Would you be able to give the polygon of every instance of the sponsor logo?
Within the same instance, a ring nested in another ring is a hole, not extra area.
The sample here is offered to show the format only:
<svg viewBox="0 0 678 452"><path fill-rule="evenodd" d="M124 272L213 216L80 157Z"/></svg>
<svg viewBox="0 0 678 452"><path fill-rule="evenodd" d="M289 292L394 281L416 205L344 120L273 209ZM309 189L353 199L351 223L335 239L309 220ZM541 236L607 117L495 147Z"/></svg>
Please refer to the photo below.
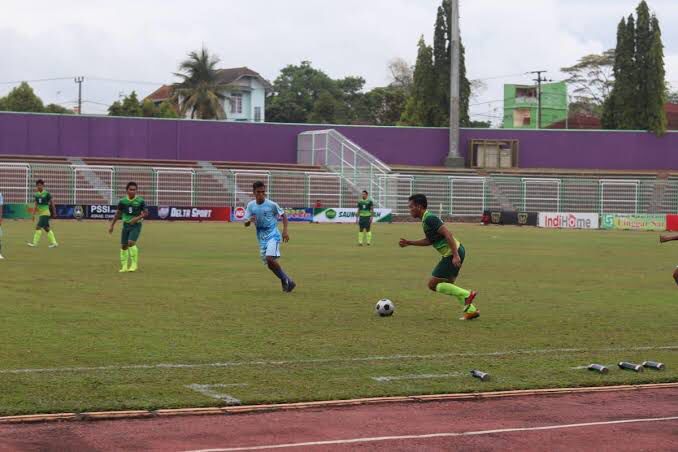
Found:
<svg viewBox="0 0 678 452"><path fill-rule="evenodd" d="M174 219L207 219L211 218L212 214L212 209L186 208L179 208L171 207L169 210L169 218Z"/></svg>
<svg viewBox="0 0 678 452"><path fill-rule="evenodd" d="M89 213L92 214L110 214L115 213L115 209L113 206L107 205L90 205L89 208ZM80 206L76 206L76 208L78 207L83 208Z"/></svg>
<svg viewBox="0 0 678 452"><path fill-rule="evenodd" d="M491 222L494 224L500 224L501 220L501 212L491 212Z"/></svg>
<svg viewBox="0 0 678 452"><path fill-rule="evenodd" d="M518 215L518 224L521 225L527 225L528 219L528 213L523 212L519 212Z"/></svg>
<svg viewBox="0 0 678 452"><path fill-rule="evenodd" d="M593 218L594 214L583 214L563 213L561 214L555 213L553 214L542 214L543 216L540 222L542 227L551 228L587 229L597 228L597 221L594 222Z"/></svg>
<svg viewBox="0 0 678 452"><path fill-rule="evenodd" d="M236 220L240 220L244 219L246 211L246 209L242 207L236 207L234 212L234 216Z"/></svg>
<svg viewBox="0 0 678 452"><path fill-rule="evenodd" d="M170 214L170 208L168 207L158 207L158 217L161 219L167 219Z"/></svg>
<svg viewBox="0 0 678 452"><path fill-rule="evenodd" d="M78 220L82 220L85 214L83 207L78 205L76 206L74 206L73 216Z"/></svg>
<svg viewBox="0 0 678 452"><path fill-rule="evenodd" d="M325 216L329 219L333 219L337 217L337 212L333 209L329 209L325 211Z"/></svg>

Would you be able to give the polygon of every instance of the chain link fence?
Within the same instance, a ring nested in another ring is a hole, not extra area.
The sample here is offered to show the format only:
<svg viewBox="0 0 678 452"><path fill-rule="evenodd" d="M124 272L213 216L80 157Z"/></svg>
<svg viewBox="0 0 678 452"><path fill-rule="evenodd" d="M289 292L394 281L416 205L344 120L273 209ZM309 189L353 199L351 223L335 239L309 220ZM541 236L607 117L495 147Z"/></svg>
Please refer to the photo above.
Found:
<svg viewBox="0 0 678 452"><path fill-rule="evenodd" d="M267 184L269 196L285 207L354 207L361 191L376 186L382 188L376 192L370 191L378 206L391 209L397 215L406 215L409 196L415 193L427 194L431 210L446 216L477 217L485 210L617 213L678 213L678 178L658 179L650 177L620 179L571 177L465 176L374 174L368 182L357 182L336 172L269 171L162 167L68 165L41 163L0 163L0 189L6 203L32 203L35 181L42 179L58 204L113 204L125 194L126 183L134 180L139 186L139 192L150 205L163 205L209 207L245 205L251 198L252 183L259 180Z"/></svg>

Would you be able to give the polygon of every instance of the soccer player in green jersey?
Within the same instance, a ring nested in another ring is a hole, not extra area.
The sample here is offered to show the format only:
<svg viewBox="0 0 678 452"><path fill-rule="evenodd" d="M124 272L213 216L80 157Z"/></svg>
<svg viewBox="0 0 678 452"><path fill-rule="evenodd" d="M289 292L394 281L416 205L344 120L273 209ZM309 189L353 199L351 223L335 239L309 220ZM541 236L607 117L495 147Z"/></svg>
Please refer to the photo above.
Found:
<svg viewBox="0 0 678 452"><path fill-rule="evenodd" d="M430 290L452 296L458 299L464 307L464 313L460 320L471 320L479 317L479 313L473 302L478 292L464 289L454 284L458 275L465 257L465 248L452 234L446 227L441 219L427 210L427 197L421 193L410 196L408 206L411 214L414 218L421 219L425 238L416 241L412 241L401 238L399 242L399 247L416 246L432 246L441 254L442 258L433 271L428 286Z"/></svg>
<svg viewBox="0 0 678 452"><path fill-rule="evenodd" d="M119 200L116 213L109 227L109 234L113 232L116 221L122 218L123 226L121 236L121 245L120 258L121 266L120 273L129 272L135 272L138 268L138 263L139 251L136 245L141 232L143 219L147 216L148 212L143 198L137 195L138 185L134 182L129 182L126 187L127 195Z"/></svg>
<svg viewBox="0 0 678 452"><path fill-rule="evenodd" d="M664 242L674 241L678 240L678 234L669 235L667 234L665 235L661 235L660 238L660 243L666 243ZM678 267L674 270L673 275L673 277L677 285L678 283Z"/></svg>
<svg viewBox="0 0 678 452"><path fill-rule="evenodd" d="M368 191L362 191L362 197L357 204L357 222L359 226L358 242L359 246L363 245L365 234L367 238L367 246L370 246L372 237L371 226L374 213L373 202L372 200L368 198Z"/></svg>
<svg viewBox="0 0 678 452"><path fill-rule="evenodd" d="M32 243L28 241L27 245L33 247L37 246L44 230L47 234L49 242L49 248L54 248L58 246L54 233L50 226L50 219L52 215L56 216L56 211L51 194L45 189L43 180L36 181L36 191L34 195L35 202L33 216L33 221L35 221L35 216L37 212L39 218L36 227Z"/></svg>

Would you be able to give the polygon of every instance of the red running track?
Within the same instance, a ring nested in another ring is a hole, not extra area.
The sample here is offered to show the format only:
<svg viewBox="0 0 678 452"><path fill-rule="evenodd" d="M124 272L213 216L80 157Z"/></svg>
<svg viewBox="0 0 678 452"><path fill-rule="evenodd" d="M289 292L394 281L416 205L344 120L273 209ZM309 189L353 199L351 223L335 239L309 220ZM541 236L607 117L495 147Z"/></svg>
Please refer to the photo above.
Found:
<svg viewBox="0 0 678 452"><path fill-rule="evenodd" d="M641 389L629 391L511 397L450 401L397 403L254 413L248 414L77 422L57 422L34 424L0 424L0 450L71 450L76 451L141 450L176 451L214 449L219 450L427 450L545 450L552 451L593 450L597 451L678 450L678 387L657 389Z"/></svg>

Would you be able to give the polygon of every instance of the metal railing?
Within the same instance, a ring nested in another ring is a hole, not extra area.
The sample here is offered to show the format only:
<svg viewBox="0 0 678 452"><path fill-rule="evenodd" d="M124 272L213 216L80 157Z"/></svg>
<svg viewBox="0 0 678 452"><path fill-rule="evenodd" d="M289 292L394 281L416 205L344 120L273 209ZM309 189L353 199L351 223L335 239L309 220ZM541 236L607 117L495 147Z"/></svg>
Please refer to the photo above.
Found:
<svg viewBox="0 0 678 452"><path fill-rule="evenodd" d="M311 207L319 204L325 207L355 207L359 194L355 184L337 172L315 172L276 170L236 170L209 168L166 168L143 166L92 166L39 163L0 163L0 190L6 203L31 203L36 179L43 179L57 204L113 204L124 195L127 182L134 181L139 185L139 193L150 205L201 206L244 206L252 197L252 183L259 179L267 184L269 196L284 207ZM678 213L678 178L657 180L651 177L632 179L561 177L538 178L514 176L456 176L417 174L412 175L379 172L371 175L370 183L361 186L378 186L381 190L371 192L376 205L392 209L396 215L408 215L408 197L415 193L426 193L431 210L446 216L480 216L483 211L507 208L516 210L569 212L622 213Z"/></svg>
<svg viewBox="0 0 678 452"><path fill-rule="evenodd" d="M381 202L387 197L384 177L390 175L391 171L390 167L349 139L334 129L310 131L299 133L297 145L297 163L324 167L340 176L353 193L358 194L363 190L368 191L379 207L386 207Z"/></svg>

